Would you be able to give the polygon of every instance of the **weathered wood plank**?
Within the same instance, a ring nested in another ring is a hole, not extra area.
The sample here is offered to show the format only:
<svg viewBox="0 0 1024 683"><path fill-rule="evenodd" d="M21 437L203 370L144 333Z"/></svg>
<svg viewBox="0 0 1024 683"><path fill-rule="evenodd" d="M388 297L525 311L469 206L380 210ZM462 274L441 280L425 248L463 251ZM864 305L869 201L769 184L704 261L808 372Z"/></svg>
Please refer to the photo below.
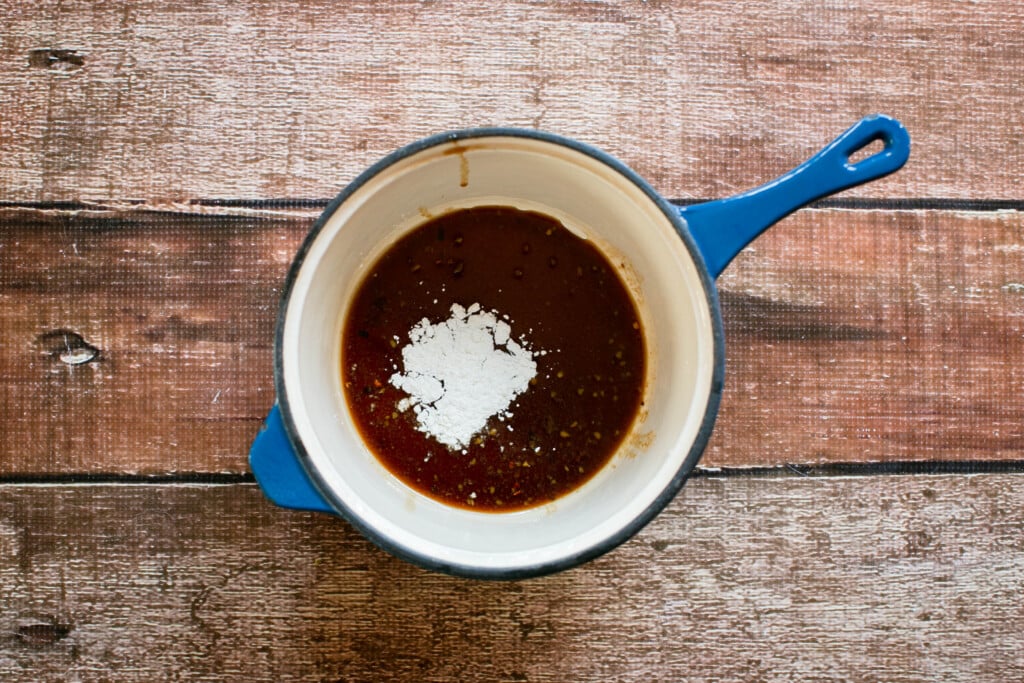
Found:
<svg viewBox="0 0 1024 683"><path fill-rule="evenodd" d="M726 392L716 432L704 463L712 467L899 460L1020 459L1024 446L1024 216L1018 213L886 212L809 210L790 218L757 241L721 277L728 363ZM8 211L0 213L0 372L0 473L247 471L247 446L272 400L271 345L279 290L287 265L309 225L310 218L187 216L133 212L92 216L68 212ZM93 353L84 343L96 349L94 362L71 364Z"/></svg>
<svg viewBox="0 0 1024 683"><path fill-rule="evenodd" d="M968 214L940 212L812 212L800 213L761 237L730 266L720 279L727 340L727 386L718 428L706 462L741 466L755 463L953 459L1021 459L1024 447L1024 214L999 212Z"/></svg>
<svg viewBox="0 0 1024 683"><path fill-rule="evenodd" d="M5 681L125 680L192 680L564 681L568 680L951 681L1000 683L1024 678L1024 608L1020 600L1024 577L1024 476L982 475L969 477L763 478L698 479L640 536L585 568L521 583L482 583L430 574L389 557L332 518L274 510L253 487L4 487L0 499L0 673Z"/></svg>
<svg viewBox="0 0 1024 683"><path fill-rule="evenodd" d="M363 168L393 148L435 131L478 125L538 127L590 141L625 159L671 198L722 196L768 179L792 166L862 115L881 110L904 119L915 139L914 156L904 173L855 193L863 195L1021 199L1018 170L1024 166L1024 80L1024 7L1016 0L973 2L867 0L849 5L798 0L745 2L741 11L729 3L538 3L522 0L501 4L397 2L211 3L108 3L97 0L0 4L0 100L5 104L0 140L0 198L14 200L329 197Z"/></svg>
<svg viewBox="0 0 1024 683"><path fill-rule="evenodd" d="M273 330L284 272L309 224L308 219L268 220L222 217L216 219L140 213L99 220L70 214L31 213L0 226L0 301L3 319L0 370L0 421L5 435L0 471L44 473L106 471L147 472L206 471L245 471L247 446L273 401L272 374Z"/></svg>

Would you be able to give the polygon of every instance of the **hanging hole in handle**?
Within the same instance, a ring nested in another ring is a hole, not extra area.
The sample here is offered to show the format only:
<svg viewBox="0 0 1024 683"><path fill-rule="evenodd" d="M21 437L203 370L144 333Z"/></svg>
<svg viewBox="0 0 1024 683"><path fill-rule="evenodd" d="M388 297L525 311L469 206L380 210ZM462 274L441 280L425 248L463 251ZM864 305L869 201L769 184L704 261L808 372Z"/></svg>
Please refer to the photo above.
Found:
<svg viewBox="0 0 1024 683"><path fill-rule="evenodd" d="M886 147L884 136L878 135L850 153L847 159L847 166L853 166L884 151Z"/></svg>

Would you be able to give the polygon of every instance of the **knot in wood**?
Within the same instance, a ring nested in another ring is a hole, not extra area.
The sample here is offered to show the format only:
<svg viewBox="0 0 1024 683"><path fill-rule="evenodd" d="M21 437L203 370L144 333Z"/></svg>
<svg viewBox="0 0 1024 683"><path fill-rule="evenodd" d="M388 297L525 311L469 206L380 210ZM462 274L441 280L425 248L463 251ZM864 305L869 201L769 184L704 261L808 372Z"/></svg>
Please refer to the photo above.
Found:
<svg viewBox="0 0 1024 683"><path fill-rule="evenodd" d="M101 360L102 358L100 349L90 344L79 334L69 330L54 330L38 336L37 340L43 347L47 355L67 365L72 366L80 365Z"/></svg>

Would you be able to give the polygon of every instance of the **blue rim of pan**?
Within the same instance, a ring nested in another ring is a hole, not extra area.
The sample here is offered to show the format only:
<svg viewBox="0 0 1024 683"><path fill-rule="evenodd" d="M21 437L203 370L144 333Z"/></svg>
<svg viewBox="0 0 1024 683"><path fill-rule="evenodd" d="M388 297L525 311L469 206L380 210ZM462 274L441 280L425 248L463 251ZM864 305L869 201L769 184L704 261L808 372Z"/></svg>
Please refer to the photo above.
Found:
<svg viewBox="0 0 1024 683"><path fill-rule="evenodd" d="M592 146L554 134L528 129L490 127L468 129L437 134L412 143L389 154L364 171L330 202L310 230L297 252L286 277L280 301L275 335L274 358L274 381L277 398L288 439L299 462L321 495L341 516L378 547L395 556L426 569L460 577L495 580L512 580L543 576L576 567L608 552L631 538L652 520L680 491L706 448L716 418L724 384L725 360L723 327L717 290L703 259L678 210L629 167L610 155ZM513 137L533 139L566 147L586 155L610 167L634 184L659 207L675 228L698 269L712 323L714 350L712 380L701 426L688 454L673 478L652 503L614 534L578 553L548 562L511 567L493 568L449 563L411 550L390 540L360 519L324 482L300 440L292 416L283 374L283 345L284 319L294 284L310 248L331 215L361 186L390 166L405 158L439 145L489 137Z"/></svg>

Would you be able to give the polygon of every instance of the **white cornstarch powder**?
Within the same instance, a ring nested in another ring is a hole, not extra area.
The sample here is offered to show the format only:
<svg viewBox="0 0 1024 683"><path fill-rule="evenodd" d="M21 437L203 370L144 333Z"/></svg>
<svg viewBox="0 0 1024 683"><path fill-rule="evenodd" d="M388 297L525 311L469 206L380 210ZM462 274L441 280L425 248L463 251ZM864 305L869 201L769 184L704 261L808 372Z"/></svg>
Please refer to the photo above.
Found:
<svg viewBox="0 0 1024 683"><path fill-rule="evenodd" d="M484 310L475 303L466 308L454 303L447 320L434 324L424 318L409 331L410 342L402 350L403 371L390 376L390 383L409 395L398 403L399 410L413 409L419 430L452 449L465 448L476 434L482 431L493 416L508 417L510 407L517 396L526 390L537 372L535 357L543 353L531 351L522 339L513 339L509 322L502 320L497 312Z"/></svg>

